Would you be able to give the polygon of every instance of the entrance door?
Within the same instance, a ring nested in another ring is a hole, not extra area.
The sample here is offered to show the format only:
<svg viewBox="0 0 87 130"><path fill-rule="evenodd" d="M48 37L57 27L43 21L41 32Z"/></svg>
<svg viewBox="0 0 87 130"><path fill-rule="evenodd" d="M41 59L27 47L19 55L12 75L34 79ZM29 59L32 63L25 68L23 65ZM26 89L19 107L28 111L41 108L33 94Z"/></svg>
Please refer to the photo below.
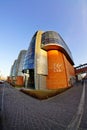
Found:
<svg viewBox="0 0 87 130"><path fill-rule="evenodd" d="M34 78L34 69L29 69L29 73L28 86L30 88L35 89Z"/></svg>

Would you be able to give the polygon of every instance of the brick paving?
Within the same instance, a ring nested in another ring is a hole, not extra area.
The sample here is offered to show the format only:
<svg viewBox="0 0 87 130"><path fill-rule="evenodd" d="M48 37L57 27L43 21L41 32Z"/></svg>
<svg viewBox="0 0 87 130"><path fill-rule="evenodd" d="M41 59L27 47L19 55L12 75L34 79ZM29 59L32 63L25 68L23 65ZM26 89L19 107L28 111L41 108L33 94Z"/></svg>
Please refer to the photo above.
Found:
<svg viewBox="0 0 87 130"><path fill-rule="evenodd" d="M2 85L0 83L0 130L2 129Z"/></svg>
<svg viewBox="0 0 87 130"><path fill-rule="evenodd" d="M86 91L85 100L84 111L82 120L80 126L82 128L85 130L87 130L87 80L86 82Z"/></svg>
<svg viewBox="0 0 87 130"><path fill-rule="evenodd" d="M65 92L54 97L46 100L38 100L29 96L10 86L9 84L5 83L5 85L1 85L0 88L0 96L4 91L3 102L3 110L0 111L1 115L0 114L1 118L0 130L3 128L3 130L65 130L75 114L77 110L82 92L82 86L80 83L76 85L70 89ZM81 129L83 130L82 128L87 129L87 123L86 125L85 115L87 112L87 107L86 105L84 115L82 119L82 121L85 122L83 126L83 123L80 125ZM0 103L2 107L2 96L1 96L0 97ZM87 92L87 87L86 90ZM86 118L87 120L87 117Z"/></svg>

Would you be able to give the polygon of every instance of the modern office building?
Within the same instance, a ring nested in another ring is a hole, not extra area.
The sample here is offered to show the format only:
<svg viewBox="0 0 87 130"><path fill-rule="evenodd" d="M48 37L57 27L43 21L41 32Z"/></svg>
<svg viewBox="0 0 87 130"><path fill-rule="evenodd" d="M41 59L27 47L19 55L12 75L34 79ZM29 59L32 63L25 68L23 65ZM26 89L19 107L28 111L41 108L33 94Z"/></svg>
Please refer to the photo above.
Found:
<svg viewBox="0 0 87 130"><path fill-rule="evenodd" d="M17 76L24 76L22 72L24 60L25 56L27 51L25 50L21 50L18 56L17 63Z"/></svg>
<svg viewBox="0 0 87 130"><path fill-rule="evenodd" d="M24 60L25 56L27 51L25 50L21 50L18 56L17 60L15 60L11 68L11 70L9 79L11 80L12 84L20 86L23 86L24 84L24 76L22 72Z"/></svg>
<svg viewBox="0 0 87 130"><path fill-rule="evenodd" d="M75 80L75 75L74 66L73 68L74 63L73 60L72 55L68 47L62 38L57 32L51 31L47 31L45 32L41 31L37 31L32 38L27 52L24 61L23 72L25 75L25 82L27 87L30 87L36 89L55 89L72 86Z"/></svg>
<svg viewBox="0 0 87 130"><path fill-rule="evenodd" d="M17 59L16 59L13 64L11 68L10 74L11 78L12 76L16 76L17 74Z"/></svg>
<svg viewBox="0 0 87 130"><path fill-rule="evenodd" d="M15 82L16 78L15 78L17 75L17 59L16 59L11 67L10 74L10 76L8 76L7 81L12 84L15 85Z"/></svg>

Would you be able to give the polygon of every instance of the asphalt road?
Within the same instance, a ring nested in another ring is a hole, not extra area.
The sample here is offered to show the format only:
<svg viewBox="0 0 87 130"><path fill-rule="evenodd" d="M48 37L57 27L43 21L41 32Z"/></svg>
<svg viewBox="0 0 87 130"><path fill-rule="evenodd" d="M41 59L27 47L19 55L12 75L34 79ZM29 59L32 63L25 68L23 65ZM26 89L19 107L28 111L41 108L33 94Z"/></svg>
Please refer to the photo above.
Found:
<svg viewBox="0 0 87 130"><path fill-rule="evenodd" d="M77 83L76 85L65 92L54 97L46 100L38 100L27 95L14 88L8 84L7 83L1 84L0 85L0 130L76 130L87 130L87 86L87 82L85 81L86 82L82 85L81 83Z"/></svg>

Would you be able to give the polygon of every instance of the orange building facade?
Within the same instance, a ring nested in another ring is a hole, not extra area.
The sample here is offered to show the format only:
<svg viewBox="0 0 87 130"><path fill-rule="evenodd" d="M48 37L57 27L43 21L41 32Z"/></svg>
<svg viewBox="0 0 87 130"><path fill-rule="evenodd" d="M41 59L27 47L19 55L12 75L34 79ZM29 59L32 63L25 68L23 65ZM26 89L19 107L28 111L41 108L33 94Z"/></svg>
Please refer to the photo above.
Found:
<svg viewBox="0 0 87 130"><path fill-rule="evenodd" d="M48 74L46 82L47 82L47 88L50 89L57 89L57 87L61 88L62 87L67 87L73 85L75 73L73 66L71 65L67 59L64 54L57 50L51 50L49 51L48 52Z"/></svg>
<svg viewBox="0 0 87 130"><path fill-rule="evenodd" d="M24 77L22 76L14 76L12 77L8 76L7 78L7 82L14 86L16 86L23 87L24 85Z"/></svg>

